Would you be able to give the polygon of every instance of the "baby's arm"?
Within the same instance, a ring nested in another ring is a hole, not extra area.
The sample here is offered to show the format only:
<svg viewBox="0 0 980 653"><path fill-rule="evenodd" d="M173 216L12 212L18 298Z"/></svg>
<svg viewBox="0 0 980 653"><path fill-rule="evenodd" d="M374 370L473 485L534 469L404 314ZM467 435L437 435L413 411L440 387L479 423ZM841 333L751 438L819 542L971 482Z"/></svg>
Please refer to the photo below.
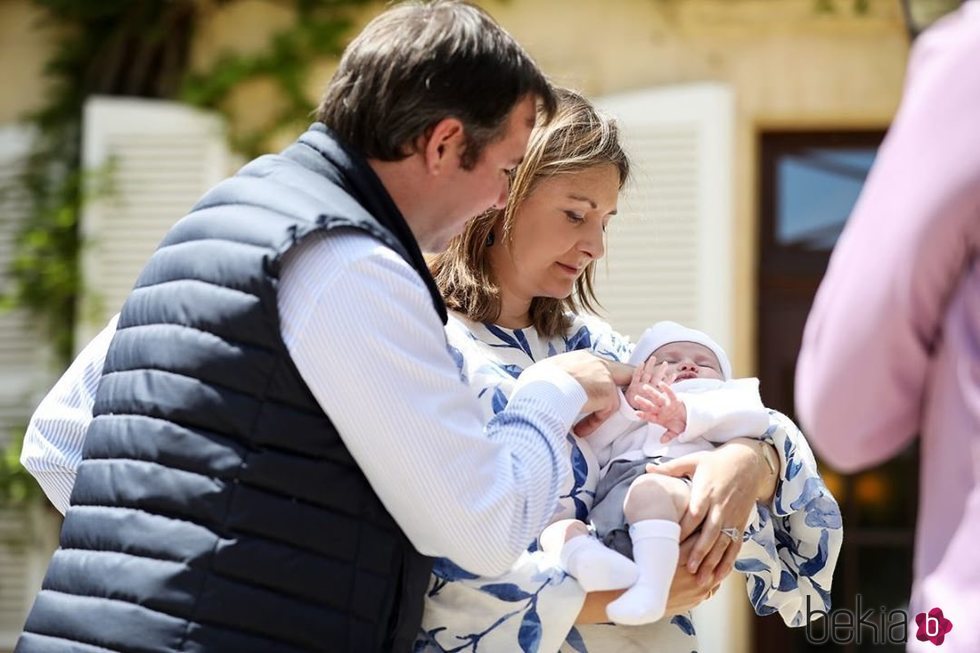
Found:
<svg viewBox="0 0 980 653"><path fill-rule="evenodd" d="M637 410L637 416L645 421L662 426L666 431L660 438L661 443L666 443L688 430L687 426L688 412L685 402L676 395L667 383L661 382L658 386L644 385L637 390L634 396L634 406Z"/></svg>
<svg viewBox="0 0 980 653"><path fill-rule="evenodd" d="M599 463L600 467L604 467L608 462L612 454L612 445L619 437L635 430L645 424L627 402L626 398L621 391L619 405L613 413L593 431L587 435L578 437L587 442L594 453ZM579 435L578 430L573 428L575 435Z"/></svg>
<svg viewBox="0 0 980 653"><path fill-rule="evenodd" d="M685 442L701 437L715 443L722 443L738 437L760 437L767 431L769 424L769 415L760 398L758 389L759 383L757 378L730 380L718 389L699 392L681 392L679 398L687 408L687 419L686 430L679 435L679 440Z"/></svg>

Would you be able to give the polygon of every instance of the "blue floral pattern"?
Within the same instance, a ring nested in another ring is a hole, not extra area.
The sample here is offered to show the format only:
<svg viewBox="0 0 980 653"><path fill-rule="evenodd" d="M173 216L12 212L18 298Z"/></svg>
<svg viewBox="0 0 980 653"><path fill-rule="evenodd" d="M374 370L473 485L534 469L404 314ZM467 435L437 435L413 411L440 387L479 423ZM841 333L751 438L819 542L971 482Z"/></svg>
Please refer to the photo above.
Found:
<svg viewBox="0 0 980 653"><path fill-rule="evenodd" d="M573 624L586 596L577 583L533 543L509 571L496 579L477 577L447 560L436 561L427 596L422 631L414 649L418 652L467 652L582 653L609 651L686 653L697 650L695 627L689 613L635 629L606 624L582 626ZM747 531L736 569L745 576L748 597L758 615L779 613L790 626L803 625L806 597L810 597L811 609L829 610L831 580L842 538L840 510L819 476L812 452L796 426L786 417L771 410L770 428L765 437L781 452L781 478L772 506L760 506ZM453 313L447 326L448 349L482 405L487 421L504 407L519 373L531 363L565 351L586 349L609 359L627 361L633 346L598 318L572 315L573 323L565 335L547 339L530 328L514 330L473 322ZM599 466L590 449L569 436L566 441L570 464L554 519L585 519L593 501Z"/></svg>

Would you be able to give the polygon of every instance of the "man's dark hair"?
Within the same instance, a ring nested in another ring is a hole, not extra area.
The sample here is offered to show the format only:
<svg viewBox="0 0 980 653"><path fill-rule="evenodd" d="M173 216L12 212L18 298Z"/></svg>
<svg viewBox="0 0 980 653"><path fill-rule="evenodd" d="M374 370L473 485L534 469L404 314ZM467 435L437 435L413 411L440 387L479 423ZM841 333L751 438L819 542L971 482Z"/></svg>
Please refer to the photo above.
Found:
<svg viewBox="0 0 980 653"><path fill-rule="evenodd" d="M455 117L463 123L466 145L461 165L469 170L477 162L484 146L504 134L509 113L524 97L535 97L547 120L557 104L550 84L523 48L483 10L463 2L442 0L430 3L408 3L395 6L371 21L347 48L317 110L317 119L332 129L341 140L368 158L394 162L412 154L415 141L446 117Z"/></svg>

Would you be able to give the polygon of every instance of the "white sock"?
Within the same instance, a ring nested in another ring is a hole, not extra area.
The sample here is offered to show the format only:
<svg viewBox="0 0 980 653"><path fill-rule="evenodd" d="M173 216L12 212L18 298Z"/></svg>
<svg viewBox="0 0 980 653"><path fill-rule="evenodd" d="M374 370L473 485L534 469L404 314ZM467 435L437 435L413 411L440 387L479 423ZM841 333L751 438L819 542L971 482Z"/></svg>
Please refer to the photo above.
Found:
<svg viewBox="0 0 980 653"><path fill-rule="evenodd" d="M575 578L586 592L628 588L637 580L638 572L636 564L628 558L602 544L599 540L587 535L579 535L565 542L560 553L560 561L564 569Z"/></svg>
<svg viewBox="0 0 980 653"><path fill-rule="evenodd" d="M670 587L676 568L679 556L679 541L680 527L678 523L668 520L651 519L637 522L630 527L634 559L639 570L639 579L627 592L607 606L607 615L615 623L625 625L638 625L655 622L663 616Z"/></svg>

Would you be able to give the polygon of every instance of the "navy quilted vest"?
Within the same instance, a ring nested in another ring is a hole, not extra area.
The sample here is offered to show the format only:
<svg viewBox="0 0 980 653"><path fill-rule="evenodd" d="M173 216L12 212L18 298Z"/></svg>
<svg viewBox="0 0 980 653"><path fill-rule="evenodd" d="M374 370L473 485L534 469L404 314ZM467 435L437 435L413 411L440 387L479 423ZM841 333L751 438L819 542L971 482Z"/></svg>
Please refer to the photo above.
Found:
<svg viewBox="0 0 980 653"><path fill-rule="evenodd" d="M406 223L376 176L362 159L345 150L322 125L315 125L281 155L260 157L210 191L164 238L126 302L109 352L61 540L18 645L17 651L230 651L341 651L355 653L409 649L418 629L431 562L414 549L380 502L295 367L281 339L276 286L283 254L313 231L350 227L368 232L413 265L432 292L433 305L445 322L445 309Z"/></svg>

